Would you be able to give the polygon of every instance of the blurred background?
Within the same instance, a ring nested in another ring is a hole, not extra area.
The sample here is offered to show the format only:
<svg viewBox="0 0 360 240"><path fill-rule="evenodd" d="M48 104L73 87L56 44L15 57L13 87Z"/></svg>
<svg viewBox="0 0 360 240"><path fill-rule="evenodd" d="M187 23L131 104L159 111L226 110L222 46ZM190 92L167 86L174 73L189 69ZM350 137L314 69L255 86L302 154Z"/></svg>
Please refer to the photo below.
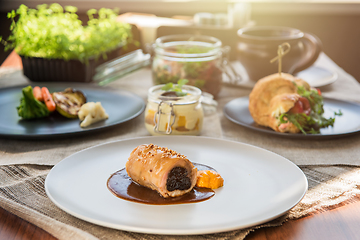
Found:
<svg viewBox="0 0 360 240"><path fill-rule="evenodd" d="M141 48L145 48L145 43L150 43L157 37L165 35L180 33L190 33L210 35L218 38L223 41L224 45L229 45L233 50L230 54L230 58L234 59L237 36L236 32L239 28L250 25L272 25L293 27L317 35L323 43L323 51L341 67L360 81L360 49L358 45L360 41L360 0L285 0L281 1L265 0L232 1L220 0L103 0L74 0L70 1L60 0L56 1L40 0L0 0L0 35L6 38L9 34L10 21L7 17L7 12L18 8L20 4L24 4L31 8L35 8L39 4L45 3L50 4L56 2L63 6L69 5L78 7L78 13L83 22L87 21L86 11L92 8L98 9L102 7L113 8L119 8L122 20L134 24L135 37L142 43ZM11 52L4 52L3 47L0 47L0 65Z"/></svg>

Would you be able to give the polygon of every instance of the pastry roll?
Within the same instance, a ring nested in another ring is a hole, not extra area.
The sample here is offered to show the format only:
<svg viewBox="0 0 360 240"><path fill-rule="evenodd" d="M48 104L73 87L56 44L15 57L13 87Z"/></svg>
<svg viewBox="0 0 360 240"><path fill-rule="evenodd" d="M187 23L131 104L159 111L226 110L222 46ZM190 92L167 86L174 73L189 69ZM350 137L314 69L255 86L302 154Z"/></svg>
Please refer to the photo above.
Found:
<svg viewBox="0 0 360 240"><path fill-rule="evenodd" d="M130 178L135 182L141 185L157 191L164 198L180 196L192 190L196 183L197 177L197 170L191 162L185 156L166 148L157 146L153 144L141 145L135 148L131 153L126 164L126 171Z"/></svg>
<svg viewBox="0 0 360 240"><path fill-rule="evenodd" d="M306 90L310 90L309 84L303 80L295 77L290 74L282 73L280 75L276 73L260 79L255 85L249 96L249 110L252 117L257 124L264 126L269 127L278 132L284 132L297 133L301 131L292 123L280 124L278 117L282 114L292 110L300 101L302 106L309 107L303 111L309 111L311 110L306 99L300 96L297 92L297 86L303 86Z"/></svg>

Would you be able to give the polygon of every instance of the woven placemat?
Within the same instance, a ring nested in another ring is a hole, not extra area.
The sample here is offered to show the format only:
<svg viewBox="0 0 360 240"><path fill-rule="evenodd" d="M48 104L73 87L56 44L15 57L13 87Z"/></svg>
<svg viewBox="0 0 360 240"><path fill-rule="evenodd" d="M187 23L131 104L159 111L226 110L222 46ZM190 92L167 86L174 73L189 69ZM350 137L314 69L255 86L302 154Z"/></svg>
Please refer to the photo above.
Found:
<svg viewBox="0 0 360 240"><path fill-rule="evenodd" d="M317 166L307 166L301 168L307 177L309 184L309 189L304 198L292 209L281 217L267 223L253 227L234 231L215 234L188 236L175 236L135 233L111 229L91 224L70 215L60 209L52 203L45 193L44 185L45 179L51 168L50 166L28 165L9 165L7 166L0 166L0 206L5 209L45 230L60 240L77 239L99 239L103 240L122 239L136 240L141 239L166 240L177 239L226 239L230 240L235 239L239 240L244 239L247 234L261 227L278 226L287 220L300 218L317 212L327 210L346 202L360 195L360 168L347 166L325 166L321 167Z"/></svg>

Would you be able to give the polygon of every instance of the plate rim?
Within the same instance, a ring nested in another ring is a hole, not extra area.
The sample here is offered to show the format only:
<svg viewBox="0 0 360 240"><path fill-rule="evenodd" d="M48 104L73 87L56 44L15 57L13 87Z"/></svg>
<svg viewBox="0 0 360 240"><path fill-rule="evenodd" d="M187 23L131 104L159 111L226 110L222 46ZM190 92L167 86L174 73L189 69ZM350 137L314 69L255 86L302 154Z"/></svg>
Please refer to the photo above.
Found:
<svg viewBox="0 0 360 240"><path fill-rule="evenodd" d="M47 87L63 87L61 86L84 88L97 91L106 92L110 92L114 94L119 94L124 93L128 94L137 99L141 101L141 108L132 116L108 125L90 128L87 128L76 131L71 132L44 134L20 134L2 133L0 130L0 139L13 139L30 140L34 139L39 140L49 139L60 138L71 136L81 136L89 133L90 132L97 132L106 129L112 128L116 126L131 120L139 116L145 109L146 105L144 101L141 97L134 93L121 89L115 89L105 86L106 87L101 87L94 85L90 85L85 83L77 82L30 82L32 83L13 86L2 88L0 88L0 92L18 89L22 90L21 89L29 85L33 87L39 85L43 85Z"/></svg>
<svg viewBox="0 0 360 240"><path fill-rule="evenodd" d="M327 68L320 66L313 65L308 68L296 73L295 76L298 77L298 74L302 72L306 71L311 68L320 69L320 70L324 70L330 73L333 76L324 84L317 85L311 84L310 85L311 87L318 88L324 87L332 84L338 80L338 73ZM303 80L305 80L304 78Z"/></svg>
<svg viewBox="0 0 360 240"><path fill-rule="evenodd" d="M305 135L303 134L283 133L277 132L269 128L269 129L264 128L260 128L246 124L235 119L229 116L227 112L227 108L230 104L231 102L239 100L247 100L248 102L249 96L243 96L245 97L241 97L233 99L226 103L223 109L223 112L226 118L234 123L252 130L259 132L265 133L271 135L285 137L291 139L289 138L300 139L315 139L317 140L322 139L326 140L335 138L339 138L356 134L360 132L360 127L359 129L355 131L347 132L336 134L309 134ZM328 100L329 101L335 101L348 104L354 105L360 108L360 105L352 102L336 99L333 98L323 97L324 101Z"/></svg>
<svg viewBox="0 0 360 240"><path fill-rule="evenodd" d="M146 139L161 139L168 138L168 136L141 136L143 137L138 137L116 140L107 142L92 146L74 153L65 158L55 165L46 176L44 186L46 194L55 205L67 213L82 220L101 226L118 230L147 234L172 235L204 235L239 230L258 225L268 222L278 217L283 215L299 203L305 196L308 190L308 181L306 176L299 166L293 162L277 153L271 151L257 146L242 142L232 140L203 136L172 136L172 138L185 139L195 138L213 141L229 142L232 143L242 145L271 154L291 165L295 169L301 174L304 189L303 190L300 197L289 207L276 214L271 217L259 221L255 224L251 223L240 227L229 227L220 229L206 230L208 231L200 230L191 230L165 229L154 229L152 230L148 228L121 225L117 224L106 224L100 220L95 220L81 215L71 210L69 210L64 207L53 197L49 191L49 182L48 178L56 170L56 166L70 160L66 160L76 155L88 150L110 144L120 144L125 141L138 141Z"/></svg>
<svg viewBox="0 0 360 240"><path fill-rule="evenodd" d="M310 86L316 88L320 88L325 87L332 84L338 80L339 76L338 72L329 69L321 66L313 65L301 71L292 74L296 77L298 77L298 74L304 72L309 71L310 68L321 69L319 70L327 71L332 77L324 84L310 84ZM242 79L238 81L234 82L230 81L229 79L223 80L223 84L224 84L228 86L234 86L243 88L248 89L253 89L257 81L254 81L247 78L249 77L244 78L243 74L239 74L242 75ZM307 80L302 78L302 79L306 81Z"/></svg>

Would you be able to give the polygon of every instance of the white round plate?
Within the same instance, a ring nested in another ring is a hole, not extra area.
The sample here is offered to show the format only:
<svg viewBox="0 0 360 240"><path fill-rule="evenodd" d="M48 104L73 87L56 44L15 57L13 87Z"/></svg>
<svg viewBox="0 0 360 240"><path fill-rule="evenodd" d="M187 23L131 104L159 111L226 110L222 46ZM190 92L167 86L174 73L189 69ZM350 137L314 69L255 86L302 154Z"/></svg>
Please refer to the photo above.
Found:
<svg viewBox="0 0 360 240"><path fill-rule="evenodd" d="M53 168L48 175L45 182L45 187L48 197L60 208L70 214L83 220L106 227L122 230L145 233L186 235L195 234L205 234L235 230L261 224L282 215L298 203L303 197L307 190L308 184L305 175L294 163L276 154L257 147L237 142L202 137L182 136L166 136L164 137L145 137L107 143L78 152L64 159ZM205 164L214 168L224 177L224 186L216 190L215 196L208 200L198 203L171 205L148 205L124 200L117 197L108 190L106 183L111 174L123 168L132 150L139 145L151 143L169 148L185 155L193 162Z"/></svg>
<svg viewBox="0 0 360 240"><path fill-rule="evenodd" d="M335 82L338 78L338 74L327 69L317 66L312 66L304 70L295 74L295 76L304 80L309 83L311 87L315 87L316 88L326 86ZM223 80L225 84L234 85L245 88L252 89L255 85L256 81L250 81L245 69L237 60L231 63L234 70L241 76L241 80L235 81L230 81L230 79L225 76Z"/></svg>
<svg viewBox="0 0 360 240"><path fill-rule="evenodd" d="M338 74L327 69L316 66L312 66L296 74L296 76L304 80L309 83L311 87L322 87L331 84L337 80L338 76Z"/></svg>

